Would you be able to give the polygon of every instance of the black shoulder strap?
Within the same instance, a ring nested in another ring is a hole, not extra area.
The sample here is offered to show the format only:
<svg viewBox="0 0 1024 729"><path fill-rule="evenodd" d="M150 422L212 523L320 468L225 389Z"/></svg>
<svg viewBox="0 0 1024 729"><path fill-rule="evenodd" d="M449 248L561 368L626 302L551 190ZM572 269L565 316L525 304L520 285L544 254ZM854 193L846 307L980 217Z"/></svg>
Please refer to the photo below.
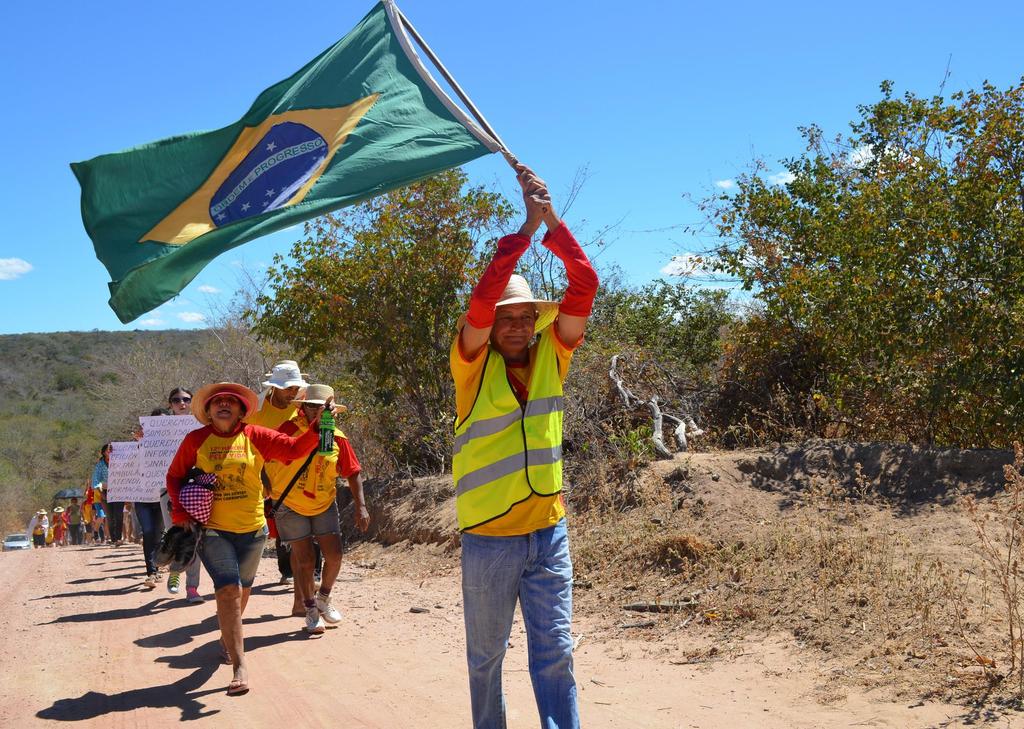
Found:
<svg viewBox="0 0 1024 729"><path fill-rule="evenodd" d="M276 513L281 504L309 465L317 453L318 448L314 447L310 453L306 460L300 468L295 474L286 488L281 495L272 506L272 513Z"/></svg>

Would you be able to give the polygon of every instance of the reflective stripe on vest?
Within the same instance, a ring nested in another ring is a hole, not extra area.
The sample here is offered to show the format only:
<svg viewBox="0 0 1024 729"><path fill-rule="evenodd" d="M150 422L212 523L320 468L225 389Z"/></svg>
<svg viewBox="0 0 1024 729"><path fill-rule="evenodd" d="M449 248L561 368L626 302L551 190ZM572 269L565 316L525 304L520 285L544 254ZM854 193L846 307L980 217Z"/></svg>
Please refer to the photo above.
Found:
<svg viewBox="0 0 1024 729"><path fill-rule="evenodd" d="M514 423L518 423L524 416L519 407L516 411L495 417L474 421L467 431L455 438L453 452L453 457L458 455L464 445L471 440L484 437L498 433ZM562 395L535 400L528 400L525 417L548 414L554 412L561 412L564 408Z"/></svg>
<svg viewBox="0 0 1024 729"><path fill-rule="evenodd" d="M456 426L453 465L459 530L468 529L503 515L515 504L525 500L532 494L551 495L560 492L562 485L561 453L563 408L562 387L551 330L545 329L537 344L526 407L520 405L509 383L504 360L496 351L489 349L476 400L468 417Z"/></svg>

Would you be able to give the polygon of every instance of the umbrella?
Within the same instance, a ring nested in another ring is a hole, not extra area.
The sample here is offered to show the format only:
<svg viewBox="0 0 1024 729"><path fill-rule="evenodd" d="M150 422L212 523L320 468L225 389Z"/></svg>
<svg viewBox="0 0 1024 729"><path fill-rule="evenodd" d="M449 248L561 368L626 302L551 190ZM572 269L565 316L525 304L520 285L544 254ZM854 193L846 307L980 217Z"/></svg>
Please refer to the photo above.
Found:
<svg viewBox="0 0 1024 729"><path fill-rule="evenodd" d="M56 493L53 498L58 499L83 498L83 494L80 489L72 488L65 488Z"/></svg>

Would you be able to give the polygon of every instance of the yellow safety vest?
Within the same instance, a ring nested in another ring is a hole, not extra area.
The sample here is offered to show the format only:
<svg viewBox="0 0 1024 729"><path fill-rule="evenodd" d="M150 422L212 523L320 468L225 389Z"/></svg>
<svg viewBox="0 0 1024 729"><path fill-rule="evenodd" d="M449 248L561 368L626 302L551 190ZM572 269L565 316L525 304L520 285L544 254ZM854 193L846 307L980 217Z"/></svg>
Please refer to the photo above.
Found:
<svg viewBox="0 0 1024 729"><path fill-rule="evenodd" d="M453 453L453 471L459 531L469 529L504 515L515 505L535 494L547 496L560 492L562 487L562 457L563 390L551 332L548 328L540 336L528 387L528 401L521 407L509 383L504 358L489 347L477 397L467 418L456 425Z"/></svg>

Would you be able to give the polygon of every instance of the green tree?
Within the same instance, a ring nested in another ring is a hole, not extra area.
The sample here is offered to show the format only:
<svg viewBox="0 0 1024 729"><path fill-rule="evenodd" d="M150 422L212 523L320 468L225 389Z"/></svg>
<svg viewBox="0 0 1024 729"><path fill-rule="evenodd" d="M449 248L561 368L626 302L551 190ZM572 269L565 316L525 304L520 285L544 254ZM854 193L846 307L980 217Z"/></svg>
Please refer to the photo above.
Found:
<svg viewBox="0 0 1024 729"><path fill-rule="evenodd" d="M814 352L814 371L797 378L814 391L789 395L811 397L832 424L843 423L851 434L963 446L1005 445L1024 427L1024 275L1024 82L1001 92L987 83L979 90L925 99L909 93L898 99L886 81L879 102L862 106L849 138L829 140L814 126L800 130L808 143L805 153L784 163L792 179L783 185L773 184L762 164L738 180L738 192L705 201L704 208L720 235L719 265L740 279L764 307L762 315L743 329L745 339L729 350L733 372L765 372L756 361L741 361L749 353L775 360L785 347Z"/></svg>
<svg viewBox="0 0 1024 729"><path fill-rule="evenodd" d="M503 197L479 187L468 187L465 172L452 170L308 223L305 238L292 246L290 263L278 255L269 272L269 292L259 297L249 314L259 334L291 345L304 362L341 357L348 378L334 384L344 388L349 399L370 409L379 422L378 439L394 445L395 462L417 468L443 466L447 458L454 398L447 365L449 348L471 286L479 273L485 247L507 223L514 209Z"/></svg>
<svg viewBox="0 0 1024 729"><path fill-rule="evenodd" d="M653 357L672 367L676 374L707 382L711 377L711 370L721 355L721 330L733 320L727 306L727 291L694 288L683 283L659 280L638 288L605 286L596 301L589 330L591 342L613 349L619 347L642 348L650 352Z"/></svg>

